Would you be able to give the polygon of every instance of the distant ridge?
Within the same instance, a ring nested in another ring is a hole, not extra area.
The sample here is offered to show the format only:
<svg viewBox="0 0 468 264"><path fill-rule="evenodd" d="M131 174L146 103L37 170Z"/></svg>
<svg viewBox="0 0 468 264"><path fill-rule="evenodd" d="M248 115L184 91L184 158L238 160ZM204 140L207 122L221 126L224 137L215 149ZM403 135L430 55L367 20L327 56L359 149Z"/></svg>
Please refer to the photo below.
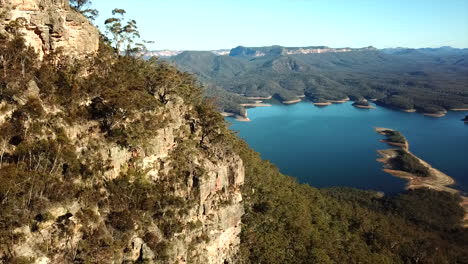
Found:
<svg viewBox="0 0 468 264"><path fill-rule="evenodd" d="M397 55L414 54L421 53L429 55L447 55L454 54L454 55L468 52L468 48L455 48L448 46L444 46L437 48L412 48L402 47L378 49L372 46L360 48L351 48L347 47L341 48L333 48L326 46L287 47L276 45L271 46L259 47L249 47L241 46L231 49L208 50L207 51L219 56L244 57L260 57L268 55L290 55L311 54L334 53L339 53L355 51L382 51L383 53ZM176 56L186 51L191 51L189 50L172 50L167 49L161 50L148 51L145 55L149 57L155 56L167 58Z"/></svg>
<svg viewBox="0 0 468 264"><path fill-rule="evenodd" d="M242 115L246 111L240 106L255 103L244 101L252 97L257 98L274 97L285 103L300 101L304 96L309 100L320 104L341 101L348 98L355 101L369 100L373 99L377 104L400 109L409 110L415 109L420 112L441 115L451 109L468 108L468 98L465 94L468 73L468 50L449 47L412 49L408 48L378 49L373 47L355 48L331 48L324 46L294 47L271 46L265 47L249 47L239 46L220 56L208 51L186 51L166 59L183 70L197 74L206 87L217 87L215 95L206 88L208 95L216 98L222 111Z"/></svg>
<svg viewBox="0 0 468 264"><path fill-rule="evenodd" d="M186 51L184 50L170 50L167 49L163 50L159 50L149 51L144 55L150 57L154 56L159 57L171 57L176 56ZM229 55L230 51L230 49L223 49L219 50L213 50L209 51L216 55L221 55L219 56L225 55Z"/></svg>
<svg viewBox="0 0 468 264"><path fill-rule="evenodd" d="M361 48L351 48L347 47L343 48L332 48L325 46L318 46L296 47L286 47L275 45L274 46L258 47L249 47L239 46L235 48L231 49L209 50L209 52L219 56L224 56L228 55L234 57L238 56L245 57L260 57L268 55L286 55L309 54L334 53L343 52L347 52L363 50L378 50L372 46ZM148 51L145 56L170 57L177 56L186 50L169 50L160 50Z"/></svg>

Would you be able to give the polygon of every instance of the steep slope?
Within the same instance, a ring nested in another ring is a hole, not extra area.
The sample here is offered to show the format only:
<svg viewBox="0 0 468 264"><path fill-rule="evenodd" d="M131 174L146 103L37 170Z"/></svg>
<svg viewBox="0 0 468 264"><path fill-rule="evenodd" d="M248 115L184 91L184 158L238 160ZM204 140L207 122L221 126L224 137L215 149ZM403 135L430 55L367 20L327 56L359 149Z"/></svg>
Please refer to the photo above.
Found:
<svg viewBox="0 0 468 264"><path fill-rule="evenodd" d="M241 217L244 211L240 189L244 179L243 161L233 151L221 144L223 120L209 105L202 102L201 90L193 78L164 63L119 56L105 42L98 45L81 45L75 30L91 34L98 31L63 27L60 36L52 36L45 42L37 43L31 34L40 34L37 28L29 29L32 23L39 28L42 22L51 26L47 32L56 30L55 24L49 25L47 21L62 21L62 16L75 16L84 21L81 15L70 10L66 2L23 2L13 6L12 13L32 15L25 28L0 36L0 55L2 59L0 85L0 197L2 208L0 215L0 263L130 263L144 261L148 263L218 263L231 262L238 253ZM73 64L60 60L62 54L76 59ZM92 58L85 59L80 55L95 54ZM42 63L35 58L43 58Z"/></svg>
<svg viewBox="0 0 468 264"><path fill-rule="evenodd" d="M88 76L80 77L75 74L82 70L62 64L59 68L44 62L40 68L14 80L2 80L2 87L16 87L9 93L1 92L1 157L0 170L2 213L0 258L9 261L28 258L36 263L120 263L139 260L196 263L220 263L231 260L235 256L239 244L240 222L243 212L242 197L240 190L245 175L241 158L218 142L221 137L217 123L222 124L221 116L202 104L200 92L193 79L164 64L125 57L114 57L101 50L96 66ZM101 69L106 69L107 74L102 74ZM11 52L7 47L1 51ZM7 71L8 76L14 72Z"/></svg>

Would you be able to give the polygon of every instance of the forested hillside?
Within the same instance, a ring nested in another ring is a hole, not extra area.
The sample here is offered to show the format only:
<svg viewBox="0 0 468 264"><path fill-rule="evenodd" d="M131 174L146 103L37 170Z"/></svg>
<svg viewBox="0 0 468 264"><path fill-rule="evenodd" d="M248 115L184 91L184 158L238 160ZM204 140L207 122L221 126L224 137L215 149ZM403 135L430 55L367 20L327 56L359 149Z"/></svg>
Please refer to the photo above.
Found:
<svg viewBox="0 0 468 264"><path fill-rule="evenodd" d="M433 49L389 49L385 50L367 49L359 49L346 52L329 52L310 54L295 53L289 48L274 46L259 48L237 48L232 50L230 56L218 56L210 52L185 52L169 59L184 70L197 74L205 84L221 88L231 93L249 97L261 97L274 96L283 101L296 100L298 96L305 95L313 102L323 102L348 98L358 101L364 99L377 99L378 104L405 110L415 109L425 113L442 113L448 110L468 107L468 68L466 61L468 50L447 48ZM239 99L227 100L219 94L221 110L239 113L239 109L223 103L227 101L237 103Z"/></svg>

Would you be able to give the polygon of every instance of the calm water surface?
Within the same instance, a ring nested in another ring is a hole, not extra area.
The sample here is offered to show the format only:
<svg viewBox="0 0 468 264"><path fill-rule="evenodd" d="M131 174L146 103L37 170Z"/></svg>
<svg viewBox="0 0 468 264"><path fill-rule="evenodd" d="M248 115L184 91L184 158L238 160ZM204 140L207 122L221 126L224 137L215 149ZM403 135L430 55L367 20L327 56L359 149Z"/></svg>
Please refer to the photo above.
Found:
<svg viewBox="0 0 468 264"><path fill-rule="evenodd" d="M380 107L372 110L355 108L349 103L332 105L325 107L317 107L308 102L303 102L289 106L276 104L271 107L260 107L247 110L251 122L238 122L231 118L227 118L232 124L231 129L238 131L240 136L247 141L253 149L261 153L262 158L269 160L278 166L283 173L294 177L303 183L308 183L316 187L345 186L389 192L402 191L406 182L383 172L381 163L376 162L377 156L376 150L387 148L386 144L378 142L383 137L374 132L374 127L384 127L399 130L408 138L412 152L438 169L453 177L457 182L456 188L468 192L468 125L461 121L467 112L450 112L447 116L440 118L427 117L417 113L407 113Z"/></svg>

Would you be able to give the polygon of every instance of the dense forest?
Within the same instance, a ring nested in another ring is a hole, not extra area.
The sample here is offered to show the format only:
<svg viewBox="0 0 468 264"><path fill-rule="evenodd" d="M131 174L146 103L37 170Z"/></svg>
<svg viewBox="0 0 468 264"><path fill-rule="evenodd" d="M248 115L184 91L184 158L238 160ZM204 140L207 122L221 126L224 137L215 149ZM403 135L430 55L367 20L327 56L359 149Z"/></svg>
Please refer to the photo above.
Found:
<svg viewBox="0 0 468 264"><path fill-rule="evenodd" d="M70 61L54 53L39 61L33 49L27 47L20 34L12 37L0 36L0 56L3 60L0 66L0 111L2 118L0 129L0 263L32 263L34 259L16 256L12 247L26 239L19 231L26 226L31 237L52 223L56 228L53 242L41 242L39 250L49 256L64 254L60 263L115 263L116 256L122 255L134 235L141 235L154 256L153 263L167 263L172 252L167 242L175 236L200 228L198 223L183 223L178 220L188 213L199 193L191 193L190 199L185 200L175 195L179 187L207 176L200 166L190 161L197 154L211 159L224 153L235 153L242 158L245 168L245 184L242 189L245 213L242 220L241 247L236 261L241 263L468 263L468 232L460 226L463 216L459 196L428 190L417 190L389 196L374 192L343 188L319 189L297 183L293 178L281 174L273 164L263 160L228 128L210 100L203 99L202 90L194 77L156 59L145 60L128 51L124 56L110 39L102 39L98 54L93 58ZM148 148L148 140L157 129L166 128L172 120L167 114L178 100L182 100L189 110L182 118L193 126L188 130L199 131L200 137L177 138L178 146L170 155L172 171L156 182L148 178L145 171L136 167L139 158L136 154L127 169L112 180L103 174L111 166L108 160L97 158L100 150L109 144L128 149ZM68 211L56 219L48 210L55 205L75 202L85 205L74 215ZM66 247L66 251L55 251L57 240L72 237L77 231L83 234L75 247ZM67 135L81 129L85 130L87 146L76 146ZM209 239L206 234L197 238L195 245ZM162 234L147 229L157 224ZM138 259L128 263L145 263Z"/></svg>
<svg viewBox="0 0 468 264"><path fill-rule="evenodd" d="M231 94L257 97L274 96L283 101L293 100L302 95L315 102L325 102L329 100L340 100L348 97L356 101L364 99L378 99L377 104L406 110L413 109L427 113L440 113L450 109L468 107L468 95L466 87L468 80L468 66L466 62L468 50L445 47L438 49L394 49L378 50L370 48L356 49L346 52L333 52L317 54L297 54L284 52L294 49L277 46L272 47L252 48L239 47L232 50L229 56L219 56L210 52L188 51L168 59L182 69L196 74L207 85L224 89L231 98L236 98ZM221 110L239 113L239 107L233 107L240 99L231 100L218 94ZM225 104L226 100L231 104Z"/></svg>

